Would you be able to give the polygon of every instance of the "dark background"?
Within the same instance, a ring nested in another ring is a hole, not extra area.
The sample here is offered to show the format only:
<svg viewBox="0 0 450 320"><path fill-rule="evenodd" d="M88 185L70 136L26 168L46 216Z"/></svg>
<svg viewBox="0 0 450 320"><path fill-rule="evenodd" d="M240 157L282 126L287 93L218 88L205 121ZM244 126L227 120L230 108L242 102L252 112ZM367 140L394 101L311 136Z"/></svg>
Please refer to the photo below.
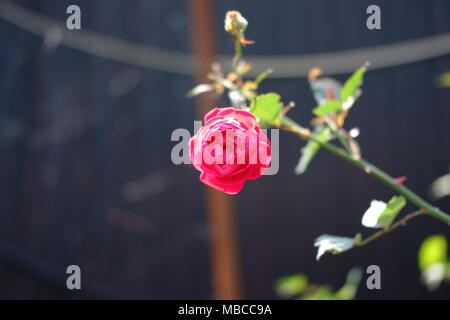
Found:
<svg viewBox="0 0 450 320"><path fill-rule="evenodd" d="M204 299L212 298L208 227L205 214L203 185L198 180L199 173L190 166L175 166L170 159L172 130L179 128L192 129L196 114L193 100L186 99L185 94L195 83L192 77L133 67L100 58L62 46L50 50L40 38L0 19L0 298L92 298L113 297L163 299L185 298ZM322 233L351 236L361 230L367 235L372 231L361 227L361 216L373 198L387 201L393 193L381 184L332 155L320 152L308 171L300 177L293 173L303 143L289 133L280 133L280 172L249 183L235 198L240 260L245 299L276 298L273 283L281 276L300 272L308 274L314 283L341 286L350 267L378 264L382 272L382 290L368 291L364 279L357 296L361 299L450 298L450 285L429 294L419 280L416 252L426 235L439 233L449 234L448 226L431 218L421 217L409 225L365 247L337 256L325 256L317 263L312 241ZM219 53L232 54L232 43L223 29L223 15L230 9L240 10L251 23L246 36L257 43L244 49L247 54L259 55L318 53L384 44L450 32L450 2L445 0L425 1L367 1L357 0L335 1L221 1L214 1L215 29ZM364 94L352 110L346 127L358 126L361 130L360 143L365 157L394 176L408 175L407 185L426 197L431 181L448 172L450 153L450 90L436 87L435 78L450 68L450 59L448 55L422 62L368 72L364 84ZM81 1L14 1L34 11L64 22L68 4L78 4L82 11L82 28L140 43L187 53L191 51L191 23L185 1L165 0L109 0ZM301 123L308 124L315 103L305 78L266 81L261 91L278 91L285 101L294 100L298 106L289 114ZM65 268L71 264L81 265L84 290L76 294L65 289ZM382 30L372 31L366 28L366 7L378 3L382 13ZM130 73L135 83L124 92L114 92L114 76ZM450 211L450 201L446 199L437 203L443 210ZM355 60L355 69L362 63Z"/></svg>

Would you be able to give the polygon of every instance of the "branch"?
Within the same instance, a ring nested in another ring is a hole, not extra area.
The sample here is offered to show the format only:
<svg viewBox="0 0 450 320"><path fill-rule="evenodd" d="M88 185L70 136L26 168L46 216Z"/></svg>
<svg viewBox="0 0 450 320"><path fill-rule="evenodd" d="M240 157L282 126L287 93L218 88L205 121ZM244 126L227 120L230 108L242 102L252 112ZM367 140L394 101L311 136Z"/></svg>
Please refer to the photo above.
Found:
<svg viewBox="0 0 450 320"><path fill-rule="evenodd" d="M421 209L425 211L433 217L450 225L450 216L438 208L433 206L418 195L405 186L396 182L394 178L389 175L369 162L362 158L358 159L355 158L344 150L330 143L317 140L312 134L305 134L305 130L307 130L286 116L282 120L282 128L284 128L299 135L303 139L310 139L320 144L323 148L356 166L383 183L407 199Z"/></svg>
<svg viewBox="0 0 450 320"><path fill-rule="evenodd" d="M401 219L399 220L395 223L373 234L367 238L359 242L355 243L355 247L361 247L368 244L369 243L394 230L402 226L406 226L407 222L412 219L420 215L426 214L427 213L425 210L421 209L417 211L416 211L405 216Z"/></svg>

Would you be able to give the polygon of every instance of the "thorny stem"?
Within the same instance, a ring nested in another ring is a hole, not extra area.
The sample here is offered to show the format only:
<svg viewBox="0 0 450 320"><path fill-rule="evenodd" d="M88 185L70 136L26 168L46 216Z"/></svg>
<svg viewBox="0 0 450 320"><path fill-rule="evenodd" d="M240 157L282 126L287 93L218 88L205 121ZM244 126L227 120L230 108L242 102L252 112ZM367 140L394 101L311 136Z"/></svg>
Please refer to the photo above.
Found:
<svg viewBox="0 0 450 320"><path fill-rule="evenodd" d="M355 158L344 150L330 143L317 140L313 135L307 134L307 130L289 118L285 116L282 121L282 127L290 131L295 133L304 139L310 139L315 141L328 151L349 162L355 166L363 170L367 173L380 181L407 199L418 207L432 216L448 224L450 223L450 216L438 208L433 206L405 186L396 182L395 179L383 171L362 158L357 159Z"/></svg>

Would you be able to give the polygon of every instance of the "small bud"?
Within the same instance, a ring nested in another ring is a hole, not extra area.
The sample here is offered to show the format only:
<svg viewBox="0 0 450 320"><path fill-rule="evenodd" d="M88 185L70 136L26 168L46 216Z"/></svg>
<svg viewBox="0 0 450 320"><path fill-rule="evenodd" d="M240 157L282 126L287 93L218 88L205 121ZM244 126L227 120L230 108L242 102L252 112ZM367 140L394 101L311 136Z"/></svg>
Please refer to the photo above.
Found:
<svg viewBox="0 0 450 320"><path fill-rule="evenodd" d="M322 75L323 72L321 71L323 70L318 67L315 67L311 68L308 74L308 79L311 83L311 81L315 81L318 77Z"/></svg>
<svg viewBox="0 0 450 320"><path fill-rule="evenodd" d="M248 23L246 19L242 16L240 12L236 11L228 11L225 17L225 22L224 26L226 31L232 35L235 41L239 41L243 45L253 44L254 42L250 40L246 40L244 35L244 31L246 30Z"/></svg>
<svg viewBox="0 0 450 320"><path fill-rule="evenodd" d="M239 11L229 11L226 13L225 20L225 31L226 31L233 34L244 32L247 27L248 23L248 21L243 17Z"/></svg>

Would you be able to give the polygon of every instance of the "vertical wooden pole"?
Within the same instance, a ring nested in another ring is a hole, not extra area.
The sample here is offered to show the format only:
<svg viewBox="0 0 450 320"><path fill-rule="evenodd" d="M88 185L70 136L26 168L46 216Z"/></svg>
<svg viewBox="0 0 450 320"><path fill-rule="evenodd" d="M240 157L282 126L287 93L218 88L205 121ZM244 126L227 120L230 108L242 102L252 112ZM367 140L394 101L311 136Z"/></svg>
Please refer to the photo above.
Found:
<svg viewBox="0 0 450 320"><path fill-rule="evenodd" d="M215 299L242 299L238 269L238 258L236 237L233 218L234 206L232 197L207 186L205 191L206 207L211 233L212 280ZM198 69L197 72L197 82L202 83L207 82L207 76L215 57L215 51L214 20L212 16L212 0L189 0L190 18L190 24L192 27L192 41ZM218 100L211 94L202 94L197 99L197 113L201 118L212 108L216 106Z"/></svg>

